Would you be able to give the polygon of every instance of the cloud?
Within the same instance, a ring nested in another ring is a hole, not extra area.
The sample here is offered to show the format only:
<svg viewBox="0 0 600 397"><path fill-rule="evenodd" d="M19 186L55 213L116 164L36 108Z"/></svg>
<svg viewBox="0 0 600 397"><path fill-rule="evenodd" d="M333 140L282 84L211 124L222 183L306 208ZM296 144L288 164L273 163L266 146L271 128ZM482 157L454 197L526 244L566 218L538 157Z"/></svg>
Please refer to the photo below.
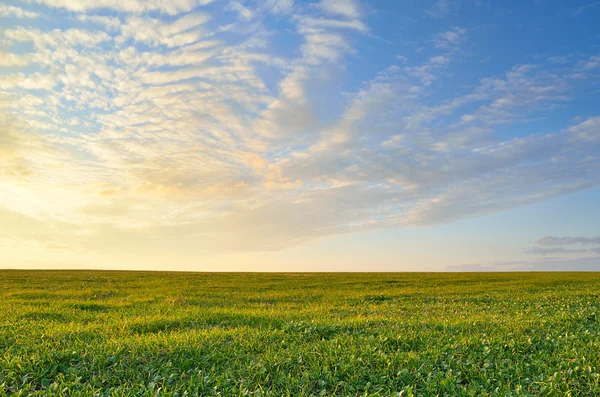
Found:
<svg viewBox="0 0 600 397"><path fill-rule="evenodd" d="M28 161L20 155L19 151L23 145L22 139L23 137L18 133L10 129L10 127L4 126L1 131L0 138L0 159L2 167L0 169L0 174L5 178L25 178L33 173L33 171L30 167Z"/></svg>
<svg viewBox="0 0 600 397"><path fill-rule="evenodd" d="M572 16L575 17L583 15L589 10L591 10L600 6L600 1L594 1L579 7L573 12Z"/></svg>
<svg viewBox="0 0 600 397"><path fill-rule="evenodd" d="M446 49L452 49L457 47L460 43L464 41L467 35L467 30L463 28L459 27L455 27L447 31L439 34L435 36L434 41L434 45L439 48Z"/></svg>
<svg viewBox="0 0 600 397"><path fill-rule="evenodd" d="M25 90L51 90L57 83L52 77L38 73L28 76L22 73L18 73L16 74L11 74L0 76L0 89L5 90L10 90L18 88L21 88Z"/></svg>
<svg viewBox="0 0 600 397"><path fill-rule="evenodd" d="M358 4L355 0L322 0L316 5L327 13L334 15L341 16L350 19L356 19L361 17L362 13Z"/></svg>
<svg viewBox="0 0 600 397"><path fill-rule="evenodd" d="M569 249L562 247L532 247L524 250L524 252L528 254L545 256L550 255L554 255L561 254L559 255L570 254L576 254L587 253L590 251L583 249Z"/></svg>
<svg viewBox="0 0 600 397"><path fill-rule="evenodd" d="M266 10L270 13L275 14L284 14L282 15L289 14L293 10L294 4L294 0L258 0L258 5L260 10Z"/></svg>
<svg viewBox="0 0 600 397"><path fill-rule="evenodd" d="M593 117L575 126L569 128L568 131L571 135L573 139L582 142L587 142L594 143L600 142L600 117Z"/></svg>
<svg viewBox="0 0 600 397"><path fill-rule="evenodd" d="M84 22L88 22L103 25L107 30L111 31L115 31L120 30L122 24L120 19L116 17L105 16L91 15L84 14L80 14L76 17L78 21Z"/></svg>
<svg viewBox="0 0 600 397"><path fill-rule="evenodd" d="M154 46L163 45L169 47L178 47L194 43L201 39L204 34L200 27L208 21L208 17L205 14L195 13L186 15L169 24L165 24L159 19L135 17L130 17L127 21L121 28L122 35L116 40L121 41L131 38L137 42L148 44Z"/></svg>
<svg viewBox="0 0 600 397"><path fill-rule="evenodd" d="M301 19L301 26L304 28L330 28L349 29L356 30L362 32L367 32L368 30L367 26L363 22L359 20L334 20L330 19L318 18L307 17Z"/></svg>
<svg viewBox="0 0 600 397"><path fill-rule="evenodd" d="M428 10L425 11L425 14L432 17L437 18L442 18L449 14L450 10L450 4L449 0L436 0L433 4L432 8Z"/></svg>
<svg viewBox="0 0 600 397"><path fill-rule="evenodd" d="M256 15L252 11L243 5L238 1L232 1L228 6L229 9L237 13L239 18L243 20L250 20Z"/></svg>
<svg viewBox="0 0 600 397"><path fill-rule="evenodd" d="M600 245L600 236L592 237L562 237L546 236L537 240L536 242L538 245L555 247L560 247L572 245Z"/></svg>
<svg viewBox="0 0 600 397"><path fill-rule="evenodd" d="M16 7L4 4L0 4L0 17L5 17L28 18L30 19L34 18L38 18L39 14Z"/></svg>
<svg viewBox="0 0 600 397"><path fill-rule="evenodd" d="M51 163L58 157L58 151L37 135L28 133L25 124L17 122L14 118L4 113L0 112L0 175L6 181L15 180L19 183L29 180L38 170L40 166L46 165Z"/></svg>
<svg viewBox="0 0 600 397"><path fill-rule="evenodd" d="M75 12L85 12L106 9L110 9L122 12L135 13L141 13L153 11L158 11L170 15L176 15L181 13L190 11L197 6L210 4L214 0L157 0L153 1L133 0L128 1L110 0L81 0L77 1L63 0L34 0L38 3L49 7L60 8Z"/></svg>
<svg viewBox="0 0 600 397"><path fill-rule="evenodd" d="M4 30L5 38L11 41L18 42L32 42L40 52L49 48L70 48L78 46L92 47L109 40L110 36L106 33L102 31L91 31L83 29L52 30L46 32L42 32L36 29L31 29L18 28Z"/></svg>
<svg viewBox="0 0 600 397"><path fill-rule="evenodd" d="M447 267L449 271L466 271L481 272L494 271L492 272L505 271L511 272L518 271L553 271L596 272L600 270L600 256L598 257L580 258L576 259L548 258L536 260L524 261L496 262L488 265L480 264L468 264Z"/></svg>
<svg viewBox="0 0 600 397"><path fill-rule="evenodd" d="M31 60L27 57L14 54L10 53L6 53L0 52L0 67L19 67L26 66Z"/></svg>
<svg viewBox="0 0 600 397"><path fill-rule="evenodd" d="M335 69L344 55L354 52L345 35L339 29L366 31L366 26L359 20L347 21L318 18L303 15L293 17L298 25L298 33L302 35L303 41L300 49L302 57L296 61L279 83L279 97L273 100L254 123L254 128L260 130L265 137L276 138L295 136L301 136L308 131L317 129L319 125L316 115L317 111L308 100L307 91L307 81L316 74L321 73L329 68ZM341 9L347 11L346 7L351 7L353 2L333 2L318 3L329 13L333 10Z"/></svg>
<svg viewBox="0 0 600 397"><path fill-rule="evenodd" d="M523 252L539 258L519 263L520 268L535 270L561 270L584 271L596 271L600 270L600 236L585 237L583 236L572 237L568 236L561 237L551 236L545 236L535 241L535 245L524 249Z"/></svg>

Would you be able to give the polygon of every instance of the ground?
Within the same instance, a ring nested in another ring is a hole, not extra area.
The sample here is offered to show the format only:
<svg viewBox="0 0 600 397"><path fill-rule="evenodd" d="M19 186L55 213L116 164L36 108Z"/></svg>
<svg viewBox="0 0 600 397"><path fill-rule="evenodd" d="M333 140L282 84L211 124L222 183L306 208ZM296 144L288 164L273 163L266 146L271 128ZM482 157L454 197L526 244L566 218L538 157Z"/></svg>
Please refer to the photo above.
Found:
<svg viewBox="0 0 600 397"><path fill-rule="evenodd" d="M585 396L600 395L600 273L489 273L425 274L421 273L333 274L262 274L58 271L0 271L0 395L79 396L400 396L506 396L510 395Z"/></svg>

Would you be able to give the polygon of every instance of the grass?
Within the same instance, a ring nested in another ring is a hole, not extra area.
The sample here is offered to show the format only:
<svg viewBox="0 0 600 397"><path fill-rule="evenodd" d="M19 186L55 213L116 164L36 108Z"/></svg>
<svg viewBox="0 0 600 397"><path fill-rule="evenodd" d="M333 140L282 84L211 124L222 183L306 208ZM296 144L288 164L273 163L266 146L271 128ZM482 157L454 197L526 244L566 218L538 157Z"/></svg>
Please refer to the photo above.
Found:
<svg viewBox="0 0 600 397"><path fill-rule="evenodd" d="M398 396L600 396L600 273L376 274L231 274L59 271L0 271L0 395L22 396Z"/></svg>

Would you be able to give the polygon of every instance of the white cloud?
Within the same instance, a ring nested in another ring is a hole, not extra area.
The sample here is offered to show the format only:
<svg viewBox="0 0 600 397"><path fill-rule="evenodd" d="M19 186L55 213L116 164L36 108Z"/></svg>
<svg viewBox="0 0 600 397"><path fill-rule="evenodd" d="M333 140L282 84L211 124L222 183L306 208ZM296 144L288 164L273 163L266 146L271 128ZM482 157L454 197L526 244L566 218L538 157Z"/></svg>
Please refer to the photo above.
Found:
<svg viewBox="0 0 600 397"><path fill-rule="evenodd" d="M367 32L368 30L367 26L363 22L359 20L336 20L310 17L306 17L301 19L301 26L305 28L330 28L351 29L356 30L362 32Z"/></svg>
<svg viewBox="0 0 600 397"><path fill-rule="evenodd" d="M591 143L596 142L600 142L600 116L596 117L593 117L577 125L568 128L568 131L573 138L584 143L587 142Z"/></svg>
<svg viewBox="0 0 600 397"><path fill-rule="evenodd" d="M455 27L447 31L439 34L435 36L434 41L435 46L439 48L448 49L454 48L464 41L467 35L467 30L463 28L459 27Z"/></svg>
<svg viewBox="0 0 600 397"><path fill-rule="evenodd" d="M0 67L16 67L28 65L30 61L29 57L23 55L19 55L11 53L6 53L0 52Z"/></svg>
<svg viewBox="0 0 600 397"><path fill-rule="evenodd" d="M194 43L201 39L204 35L202 25L206 23L209 18L204 14L195 13L186 15L169 24L164 23L158 19L135 17L130 17L125 24L121 26L122 36L116 40L121 41L131 38L138 42L156 46L163 45L169 47L178 47Z"/></svg>
<svg viewBox="0 0 600 397"><path fill-rule="evenodd" d="M361 17L362 13L357 1L353 0L321 0L317 6L327 13L334 15L345 17L351 19L356 19Z"/></svg>
<svg viewBox="0 0 600 397"><path fill-rule="evenodd" d="M52 76L45 75L38 73L28 76L22 73L12 74L0 76L0 89L5 90L10 90L20 88L27 90L51 90L56 84L56 82Z"/></svg>
<svg viewBox="0 0 600 397"><path fill-rule="evenodd" d="M115 17L103 16L82 14L78 14L76 19L82 22L89 22L102 25L106 27L110 31L115 31L119 30L121 26L121 22L119 18Z"/></svg>
<svg viewBox="0 0 600 397"><path fill-rule="evenodd" d="M0 4L0 17L7 17L12 16L18 18L36 18L39 16L37 13L25 10L17 7L4 4Z"/></svg>
<svg viewBox="0 0 600 397"><path fill-rule="evenodd" d="M142 13L152 11L159 11L166 14L172 15L176 15L184 12L188 12L200 5L206 5L214 0L155 0L151 1L137 0L122 1L118 0L80 0L76 1L66 0L34 0L38 3L55 8L60 8L76 12L83 12L106 9L111 9L123 12L134 13Z"/></svg>
<svg viewBox="0 0 600 397"><path fill-rule="evenodd" d="M237 13L239 18L246 21L250 20L255 16L254 12L249 9L243 5L238 1L233 1L228 5L228 9Z"/></svg>
<svg viewBox="0 0 600 397"><path fill-rule="evenodd" d="M6 39L17 42L33 42L39 50L48 47L56 48L61 47L71 47L81 45L91 47L110 39L110 37L107 33L100 31L90 31L82 29L54 30L46 32L42 32L38 30L28 30L22 28L10 29L4 31Z"/></svg>

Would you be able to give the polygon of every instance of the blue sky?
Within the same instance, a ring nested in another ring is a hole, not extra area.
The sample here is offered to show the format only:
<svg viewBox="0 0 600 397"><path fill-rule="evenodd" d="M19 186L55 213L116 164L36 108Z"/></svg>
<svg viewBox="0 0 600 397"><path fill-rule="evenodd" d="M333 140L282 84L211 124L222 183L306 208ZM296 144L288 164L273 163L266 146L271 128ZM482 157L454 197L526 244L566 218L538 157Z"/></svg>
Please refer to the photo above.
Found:
<svg viewBox="0 0 600 397"><path fill-rule="evenodd" d="M433 1L283 0L229 1L220 0L92 1L36 0L2 2L0 15L0 267L120 268L129 269L294 271L545 270L600 270L599 208L600 192L600 1Z"/></svg>

